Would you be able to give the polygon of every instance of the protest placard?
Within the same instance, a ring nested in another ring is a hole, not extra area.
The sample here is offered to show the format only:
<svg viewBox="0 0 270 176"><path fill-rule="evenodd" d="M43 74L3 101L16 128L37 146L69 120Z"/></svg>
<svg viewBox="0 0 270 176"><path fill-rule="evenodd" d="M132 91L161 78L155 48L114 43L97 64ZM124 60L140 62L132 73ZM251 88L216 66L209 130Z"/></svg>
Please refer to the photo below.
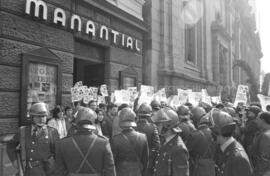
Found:
<svg viewBox="0 0 270 176"><path fill-rule="evenodd" d="M189 92L193 92L192 91L190 88L189 90L177 89L179 99L179 103L182 105L186 103L188 100L188 98Z"/></svg>
<svg viewBox="0 0 270 176"><path fill-rule="evenodd" d="M265 96L261 94L258 94L257 96L260 101L260 105L261 103L262 109L263 111L267 111L266 108L267 105L270 105L270 97L269 96Z"/></svg>
<svg viewBox="0 0 270 176"><path fill-rule="evenodd" d="M238 85L238 87L235 100L234 104L234 108L235 106L236 108L239 103L243 103L245 106L247 103L248 99L247 95L249 90L248 86L244 85Z"/></svg>
<svg viewBox="0 0 270 176"><path fill-rule="evenodd" d="M100 94L103 96L108 96L108 93L107 86L108 85L104 84L100 86Z"/></svg>

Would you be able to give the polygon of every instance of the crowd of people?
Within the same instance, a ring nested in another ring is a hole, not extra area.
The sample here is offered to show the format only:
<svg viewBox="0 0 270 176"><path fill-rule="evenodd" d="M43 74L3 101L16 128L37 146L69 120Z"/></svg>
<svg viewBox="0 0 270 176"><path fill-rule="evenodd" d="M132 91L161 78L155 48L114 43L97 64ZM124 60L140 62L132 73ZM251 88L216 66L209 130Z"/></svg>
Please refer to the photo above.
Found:
<svg viewBox="0 0 270 176"><path fill-rule="evenodd" d="M194 106L189 103L176 107L172 107L154 100L150 104L144 103L132 109L128 104L117 105L113 104L99 104L95 101L91 101L86 105L76 101L73 108L69 107L62 108L59 104L52 112L52 118L47 120L49 113L44 103L33 104L30 110L31 126L21 127L18 132L8 144L8 154L15 167L19 168L19 174L28 176L51 175L60 175L81 176L85 175L98 176L186 176L266 176L270 175L270 113L262 111L260 104L254 103L246 107L239 105L236 109L229 103L222 103L211 106L204 103Z"/></svg>

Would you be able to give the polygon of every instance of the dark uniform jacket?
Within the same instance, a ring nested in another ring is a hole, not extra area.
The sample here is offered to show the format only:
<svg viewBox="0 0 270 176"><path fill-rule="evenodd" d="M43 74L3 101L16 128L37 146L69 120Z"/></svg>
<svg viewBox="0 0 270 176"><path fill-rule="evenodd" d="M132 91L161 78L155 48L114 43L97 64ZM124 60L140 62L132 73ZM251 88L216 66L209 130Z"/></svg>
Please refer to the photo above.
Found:
<svg viewBox="0 0 270 176"><path fill-rule="evenodd" d="M270 130L265 130L263 131L258 133L255 138L254 141L254 142L251 148L251 158L254 168L254 175L259 176L261 176L267 173L270 174Z"/></svg>
<svg viewBox="0 0 270 176"><path fill-rule="evenodd" d="M59 176L70 174L88 174L110 176L114 176L116 175L115 171L115 167L114 163L113 156L110 145L108 139L102 136L98 136L90 131L86 129L78 129L78 131L72 136L64 138L57 143L56 150L56 175ZM75 141L80 151L75 147L77 146L73 143L73 139ZM92 146L89 152L88 151L92 144ZM82 164L83 159L86 161ZM83 154L81 156L80 150ZM82 165L80 170L80 165ZM92 142L95 140L95 143ZM87 152L89 153L87 156Z"/></svg>
<svg viewBox="0 0 270 176"><path fill-rule="evenodd" d="M244 134L243 142L243 144L242 142L244 148L249 156L250 156L250 148L252 144L256 133L260 130L256 122L256 120L251 120L247 121L246 125L242 130L243 136Z"/></svg>
<svg viewBox="0 0 270 176"><path fill-rule="evenodd" d="M112 137L112 126L114 117L110 116L107 112L106 115L104 118L104 120L101 126L103 135L109 138L110 140Z"/></svg>
<svg viewBox="0 0 270 176"><path fill-rule="evenodd" d="M184 120L186 121L182 121L179 125L179 128L183 131L180 134L181 137L185 143L185 145L188 139L189 139L191 135L196 129L192 122L189 120Z"/></svg>
<svg viewBox="0 0 270 176"><path fill-rule="evenodd" d="M16 156L15 151L20 142L20 137L23 129L25 134L24 141L24 145L22 144L20 145L25 147L25 172L25 176L46 176L51 175L53 170L54 164L55 148L55 144L59 139L59 135L56 129L45 125L41 128L34 134L31 126L21 127L18 133L14 137L7 145L7 152L9 157L12 162L16 160Z"/></svg>
<svg viewBox="0 0 270 176"><path fill-rule="evenodd" d="M187 142L187 147L189 151L190 157L190 175L193 176L215 176L215 172L214 153L215 150L214 143L212 136L211 131L207 126L199 126L197 130L192 133L188 141Z"/></svg>
<svg viewBox="0 0 270 176"><path fill-rule="evenodd" d="M147 167L149 156L147 139L146 135L135 131L135 130L131 128L132 129L124 129L120 134L116 135L112 138L112 148L115 160L116 166L117 176L138 176L142 175L142 176L146 175Z"/></svg>
<svg viewBox="0 0 270 176"><path fill-rule="evenodd" d="M252 167L250 163L249 159L243 147L236 140L230 144L225 150L226 151L222 152L221 149L217 150L217 158L219 158L219 161L216 161L217 166L216 173L217 176L252 176Z"/></svg>
<svg viewBox="0 0 270 176"><path fill-rule="evenodd" d="M155 159L160 146L160 141L157 128L155 124L149 123L147 119L139 119L137 123L137 131L142 133L146 134L148 142L149 152L149 159L148 168L152 170L153 168L153 163Z"/></svg>
<svg viewBox="0 0 270 176"><path fill-rule="evenodd" d="M176 135L173 138L165 144L161 146L160 150L159 151L158 156L156 159L154 169L154 175L157 176L189 176L189 155L186 147L183 141L180 136Z"/></svg>

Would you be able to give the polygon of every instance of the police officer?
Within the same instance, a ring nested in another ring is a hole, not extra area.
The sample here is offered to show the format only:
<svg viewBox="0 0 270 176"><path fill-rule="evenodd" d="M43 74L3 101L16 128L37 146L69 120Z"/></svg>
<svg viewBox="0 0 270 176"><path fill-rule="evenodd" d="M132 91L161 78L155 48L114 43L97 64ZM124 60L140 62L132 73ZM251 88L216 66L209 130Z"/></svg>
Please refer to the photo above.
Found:
<svg viewBox="0 0 270 176"><path fill-rule="evenodd" d="M150 105L146 103L142 103L144 104L141 104L138 110L138 116L139 120L137 122L137 131L142 133L146 134L148 142L149 152L149 158L148 169L148 174L146 175L151 176L153 173L153 163L155 159L160 146L160 141L157 128L155 124L151 123L150 124L148 120L152 115L152 109Z"/></svg>
<svg viewBox="0 0 270 176"><path fill-rule="evenodd" d="M56 174L54 174L58 176L67 175L76 176L85 175L98 176L102 175L107 176L116 176L114 163L113 156L109 142L107 138L102 136L97 135L94 133L95 129L94 122L97 116L95 112L89 108L85 107L79 109L76 118L77 130L75 134L69 137L64 138L57 144L56 155Z"/></svg>
<svg viewBox="0 0 270 176"><path fill-rule="evenodd" d="M218 147L215 159L217 164L216 175L221 176L219 175L226 176L252 176L252 168L248 157L244 149L241 144L236 141L233 137L233 135L235 128L235 123L232 118L229 114L218 109L212 109L210 113L202 118L202 120L208 120L210 124L213 137Z"/></svg>
<svg viewBox="0 0 270 176"><path fill-rule="evenodd" d="M176 112L169 108L161 108L151 119L157 124L158 130L162 140L160 149L157 157L155 162L154 171L154 176L189 176L189 155L186 147L181 137L177 134L182 131L178 126L179 120Z"/></svg>
<svg viewBox="0 0 270 176"><path fill-rule="evenodd" d="M270 113L268 112L264 112L258 115L257 121L258 125L261 130L258 134L256 134L253 144L251 148L251 158L254 168L254 176L257 176L270 175Z"/></svg>
<svg viewBox="0 0 270 176"><path fill-rule="evenodd" d="M246 115L247 121L244 128L242 128L243 138L243 142L242 142L244 147L248 154L250 153L250 146L251 146L254 139L255 135L259 130L258 123L257 125L256 118L261 111L261 109L257 106L253 105L246 109Z"/></svg>
<svg viewBox="0 0 270 176"><path fill-rule="evenodd" d="M117 176L144 176L146 175L148 159L149 156L147 139L146 135L135 131L133 128L136 127L135 119L136 115L131 108L125 108L120 111L119 116L119 125L122 129L122 133L115 135L112 139L112 148L115 160L116 166Z"/></svg>
<svg viewBox="0 0 270 176"><path fill-rule="evenodd" d="M7 152L10 159L14 164L14 165L23 169L24 175L29 176L47 176L52 174L54 165L55 147L55 143L59 140L59 136L57 130L53 128L46 125L46 120L48 115L48 111L45 103L37 103L32 105L30 109L31 126L22 126L12 139L8 144L7 148ZM20 159L21 158L23 164L19 167L16 163L16 159ZM18 148L20 151L20 157L16 157L16 153L15 153Z"/></svg>
<svg viewBox="0 0 270 176"><path fill-rule="evenodd" d="M199 106L195 106L197 107L193 107L191 111L191 119L193 122L196 128L199 126L200 119L206 114L206 112L204 108Z"/></svg>
<svg viewBox="0 0 270 176"><path fill-rule="evenodd" d="M183 131L180 134L181 137L185 143L185 145L190 136L192 132L196 130L196 129L190 118L191 113L188 107L184 105L182 105L177 108L177 113L180 121L179 126L179 128Z"/></svg>
<svg viewBox="0 0 270 176"><path fill-rule="evenodd" d="M215 165L214 161L215 147L214 142L212 136L211 129L209 128L208 121L204 122L205 121L201 121L202 116L204 116L205 112L203 108L198 107L194 114L192 115L196 115L196 119L199 123L198 124L197 130L192 133L187 143L187 147L189 151L190 157L190 175L193 176L215 176Z"/></svg>

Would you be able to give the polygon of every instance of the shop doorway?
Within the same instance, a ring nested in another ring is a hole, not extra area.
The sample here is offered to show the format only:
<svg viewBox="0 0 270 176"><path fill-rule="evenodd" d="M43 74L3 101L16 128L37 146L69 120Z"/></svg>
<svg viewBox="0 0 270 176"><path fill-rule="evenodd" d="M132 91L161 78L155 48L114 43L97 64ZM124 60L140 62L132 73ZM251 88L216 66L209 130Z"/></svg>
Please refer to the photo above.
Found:
<svg viewBox="0 0 270 176"><path fill-rule="evenodd" d="M94 87L97 87L104 83L104 68L105 64L103 63L99 63L91 61L80 59L75 58L74 61L74 73L73 84L74 84L79 81L82 81L83 85Z"/></svg>

